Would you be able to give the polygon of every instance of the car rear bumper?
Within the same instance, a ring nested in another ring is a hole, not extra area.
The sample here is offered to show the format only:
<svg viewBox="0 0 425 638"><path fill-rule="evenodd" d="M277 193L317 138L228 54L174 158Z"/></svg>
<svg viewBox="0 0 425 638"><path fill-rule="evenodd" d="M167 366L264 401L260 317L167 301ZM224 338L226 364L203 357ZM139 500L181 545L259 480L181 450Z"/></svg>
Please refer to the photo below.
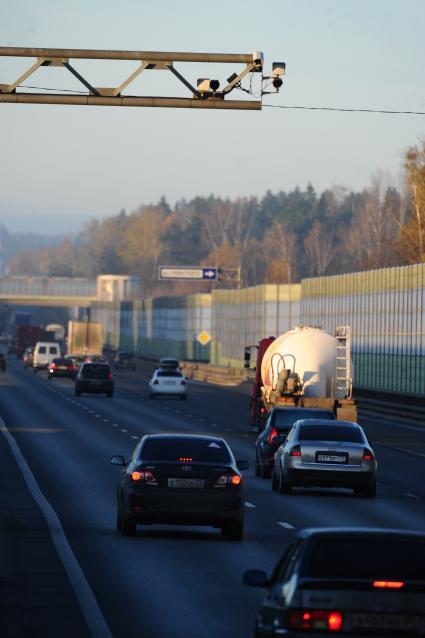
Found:
<svg viewBox="0 0 425 638"><path fill-rule="evenodd" d="M153 492L154 488L147 488L152 490L152 493L130 493L129 498L129 509L138 522L150 522L176 524L205 525L218 525L222 522L241 519L244 507L242 495L217 492L212 494L177 493L173 490Z"/></svg>
<svg viewBox="0 0 425 638"><path fill-rule="evenodd" d="M76 390L82 393L98 393L107 394L113 392L114 388L113 382L103 382L100 384L91 384L87 382L81 382L81 381L76 384Z"/></svg>
<svg viewBox="0 0 425 638"><path fill-rule="evenodd" d="M349 487L366 486L371 485L375 480L377 474L373 471L369 471L333 469L293 468L288 468L286 473L287 479L292 485L307 486L311 485L327 487L337 486L340 487Z"/></svg>
<svg viewBox="0 0 425 638"><path fill-rule="evenodd" d="M155 386L150 386L150 390L151 394L160 395L167 395L171 396L176 395L187 395L187 388L183 386L179 387L180 386L169 386L165 387Z"/></svg>

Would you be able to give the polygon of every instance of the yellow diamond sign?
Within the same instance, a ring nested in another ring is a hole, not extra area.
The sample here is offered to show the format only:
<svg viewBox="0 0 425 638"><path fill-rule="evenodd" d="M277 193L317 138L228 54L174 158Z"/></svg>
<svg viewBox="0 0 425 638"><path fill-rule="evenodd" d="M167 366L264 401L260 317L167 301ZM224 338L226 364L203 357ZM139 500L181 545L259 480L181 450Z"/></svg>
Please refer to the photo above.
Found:
<svg viewBox="0 0 425 638"><path fill-rule="evenodd" d="M212 338L210 334L206 331L201 331L197 336L197 340L200 344L204 346L208 344L211 340Z"/></svg>

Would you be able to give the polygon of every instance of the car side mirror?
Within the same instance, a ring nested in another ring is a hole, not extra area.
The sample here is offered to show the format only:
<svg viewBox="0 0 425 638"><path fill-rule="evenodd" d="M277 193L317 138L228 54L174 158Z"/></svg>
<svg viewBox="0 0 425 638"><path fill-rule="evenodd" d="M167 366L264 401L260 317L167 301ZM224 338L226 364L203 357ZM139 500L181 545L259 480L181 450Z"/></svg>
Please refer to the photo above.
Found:
<svg viewBox="0 0 425 638"><path fill-rule="evenodd" d="M249 462L244 460L237 460L236 463L237 468L241 471L248 470L249 468Z"/></svg>
<svg viewBox="0 0 425 638"><path fill-rule="evenodd" d="M114 455L110 457L110 463L117 466L125 466L126 464L126 462L124 456L120 455Z"/></svg>
<svg viewBox="0 0 425 638"><path fill-rule="evenodd" d="M244 584L252 587L256 587L267 588L270 584L269 580L265 571L261 570L253 569L255 570L249 570L245 572L243 576L243 580Z"/></svg>

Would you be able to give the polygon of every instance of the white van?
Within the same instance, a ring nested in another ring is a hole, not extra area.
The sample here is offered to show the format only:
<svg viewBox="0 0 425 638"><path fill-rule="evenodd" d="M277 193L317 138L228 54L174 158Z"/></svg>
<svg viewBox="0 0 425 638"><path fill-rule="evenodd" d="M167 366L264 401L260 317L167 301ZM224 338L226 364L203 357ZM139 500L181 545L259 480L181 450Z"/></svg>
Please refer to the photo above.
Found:
<svg viewBox="0 0 425 638"><path fill-rule="evenodd" d="M33 362L33 371L35 374L38 370L47 368L53 360L53 359L61 356L61 352L59 344L54 342L37 342L34 349Z"/></svg>

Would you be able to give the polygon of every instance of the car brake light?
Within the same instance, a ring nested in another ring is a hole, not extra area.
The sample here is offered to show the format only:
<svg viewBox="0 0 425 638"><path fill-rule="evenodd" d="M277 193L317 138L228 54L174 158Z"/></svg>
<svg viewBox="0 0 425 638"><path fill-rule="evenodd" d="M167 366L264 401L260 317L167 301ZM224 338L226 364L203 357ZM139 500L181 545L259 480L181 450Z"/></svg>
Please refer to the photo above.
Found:
<svg viewBox="0 0 425 638"><path fill-rule="evenodd" d="M404 582L402 581L374 581L373 583L373 587L378 588L400 589L404 586Z"/></svg>
<svg viewBox="0 0 425 638"><path fill-rule="evenodd" d="M190 462L194 461L192 457L179 457L179 461L187 463Z"/></svg>
<svg viewBox="0 0 425 638"><path fill-rule="evenodd" d="M132 471L131 476L132 481L139 482L139 481L145 483L149 485L158 485L158 482L152 472L148 470L143 470L139 471Z"/></svg>
<svg viewBox="0 0 425 638"><path fill-rule="evenodd" d="M288 616L289 628L294 629L320 631L330 631L337 632L341 631L343 623L343 618L341 612L337 611L319 610L290 610Z"/></svg>
<svg viewBox="0 0 425 638"><path fill-rule="evenodd" d="M276 429L274 428L272 428L270 433L269 438L268 440L271 445L273 443L273 439L277 437L278 435L278 433Z"/></svg>
<svg viewBox="0 0 425 638"><path fill-rule="evenodd" d="M112 372L109 372L108 377L109 380L112 380Z"/></svg>
<svg viewBox="0 0 425 638"><path fill-rule="evenodd" d="M372 461L374 460L374 456L371 450L366 448L365 447L363 454L363 460L366 461Z"/></svg>
<svg viewBox="0 0 425 638"><path fill-rule="evenodd" d="M260 412L262 414L266 413L265 412L265 408L263 407L261 407Z"/></svg>
<svg viewBox="0 0 425 638"><path fill-rule="evenodd" d="M299 445L295 445L290 451L289 455L295 457L301 457L301 450Z"/></svg>
<svg viewBox="0 0 425 638"><path fill-rule="evenodd" d="M236 486L241 484L242 478L241 480L241 476L237 475L221 475L215 484L215 487L225 487L228 485L232 485Z"/></svg>
<svg viewBox="0 0 425 638"><path fill-rule="evenodd" d="M50 367L53 369L56 368L56 364L55 363L51 363Z"/></svg>

